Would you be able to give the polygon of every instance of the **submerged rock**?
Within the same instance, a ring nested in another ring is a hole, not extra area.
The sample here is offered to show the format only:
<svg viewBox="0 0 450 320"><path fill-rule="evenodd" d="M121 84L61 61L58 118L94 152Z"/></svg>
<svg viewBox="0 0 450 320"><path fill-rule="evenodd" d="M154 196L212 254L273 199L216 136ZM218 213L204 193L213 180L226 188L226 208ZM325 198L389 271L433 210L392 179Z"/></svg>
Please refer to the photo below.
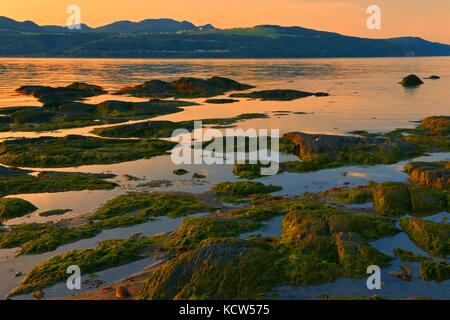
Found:
<svg viewBox="0 0 450 320"><path fill-rule="evenodd" d="M308 92L295 90L264 90L260 91L256 91L249 93L243 93L231 94L230 97L243 98L260 99L263 101L289 101L307 97L312 96L327 96L330 94L321 92L317 93Z"/></svg>
<svg viewBox="0 0 450 320"><path fill-rule="evenodd" d="M416 87L423 84L424 82L417 76L413 74L411 74L404 78L403 79L403 80L399 83L405 87Z"/></svg>

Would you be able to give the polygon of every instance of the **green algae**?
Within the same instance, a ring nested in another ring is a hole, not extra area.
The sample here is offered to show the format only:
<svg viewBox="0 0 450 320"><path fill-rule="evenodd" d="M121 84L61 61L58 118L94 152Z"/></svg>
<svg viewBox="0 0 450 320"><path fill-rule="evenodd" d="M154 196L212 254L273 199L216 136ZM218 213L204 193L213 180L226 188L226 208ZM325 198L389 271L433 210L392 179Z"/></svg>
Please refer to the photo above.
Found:
<svg viewBox="0 0 450 320"><path fill-rule="evenodd" d="M221 195L224 200L228 202L240 202L244 198L255 195L260 194L268 194L274 192L281 191L283 187L270 185L265 185L261 182L242 181L238 182L222 182L211 189L216 194Z"/></svg>
<svg viewBox="0 0 450 320"><path fill-rule="evenodd" d="M423 279L427 281L435 281L439 283L446 282L444 281L450 280L450 265L444 262L426 261L420 264L420 274Z"/></svg>
<svg viewBox="0 0 450 320"><path fill-rule="evenodd" d="M259 223L251 221L232 218L223 218L204 216L205 217L184 218L180 227L174 236L178 239L181 239L183 244L187 244L198 243L203 240L210 238L221 238L238 236L239 234L256 230L260 227Z"/></svg>
<svg viewBox="0 0 450 320"><path fill-rule="evenodd" d="M327 191L320 192L318 195L321 196L325 196L326 198L330 198L335 199L338 203L343 204L361 204L365 203L372 202L373 198L373 192L371 186L361 186L357 188L351 188L347 189L341 188L333 188Z"/></svg>
<svg viewBox="0 0 450 320"><path fill-rule="evenodd" d="M51 210L39 213L40 216L45 217L54 216L65 215L63 214L73 211L70 209L53 209L55 210Z"/></svg>
<svg viewBox="0 0 450 320"><path fill-rule="evenodd" d="M71 135L62 138L46 137L31 139L23 139L4 141L0 146L0 162L7 165L29 167L69 167L94 164L109 164L130 161L164 155L174 147L175 143L169 141L155 140L125 140L105 139Z"/></svg>
<svg viewBox="0 0 450 320"><path fill-rule="evenodd" d="M26 276L19 286L12 291L8 296L9 297L30 293L43 288L67 279L67 268L72 265L78 265L83 274L93 273L141 259L146 257L139 251L149 245L144 239L127 239L125 240L109 240L100 242L97 248L82 250L75 250L59 255L55 256L33 268Z"/></svg>
<svg viewBox="0 0 450 320"><path fill-rule="evenodd" d="M374 206L376 210L382 213L399 214L403 214L411 211L411 206L410 197L407 185L402 183L392 182L383 182L385 183L378 184L374 190L373 193Z"/></svg>
<svg viewBox="0 0 450 320"><path fill-rule="evenodd" d="M212 210L213 208L204 204L203 202L194 196L185 194L152 193L148 194L144 193L126 193L128 194L121 195L109 201L95 212L96 213L89 218L92 221L100 219L101 220L113 217L126 215L137 211L147 216L157 217L160 216L167 216L172 218L181 217L197 212Z"/></svg>
<svg viewBox="0 0 450 320"><path fill-rule="evenodd" d="M427 252L432 256L439 256L445 258L450 254L450 225L418 219L402 217L400 220L400 224L403 230L418 247Z"/></svg>
<svg viewBox="0 0 450 320"><path fill-rule="evenodd" d="M171 260L156 270L143 289L139 299L145 300L182 299L261 299L268 290L276 283L280 271L273 262L276 258L276 253L267 248L239 240L220 240L208 241L195 250L185 253Z"/></svg>
<svg viewBox="0 0 450 320"><path fill-rule="evenodd" d="M107 190L114 189L118 184L103 180L105 178L110 178L114 175L77 174L71 173L44 173L46 177L42 178L25 174L20 174L0 176L0 195L24 194L35 193L61 192L66 191L95 190Z"/></svg>
<svg viewBox="0 0 450 320"><path fill-rule="evenodd" d="M399 258L403 261L410 262L421 262L429 260L430 259L426 257L419 254L416 254L410 251L401 249L402 248L395 248L394 251L393 250L395 256Z"/></svg>
<svg viewBox="0 0 450 320"><path fill-rule="evenodd" d="M173 122L169 121L149 121L141 123L102 128L96 128L91 132L97 135L103 137L122 138L128 138L132 137L137 138L155 138L170 137L172 136L172 132L178 129L184 129L190 131L194 130L194 121Z"/></svg>
<svg viewBox="0 0 450 320"><path fill-rule="evenodd" d="M11 219L24 216L38 209L31 203L25 200L18 198L0 198L0 219L2 220Z"/></svg>
<svg viewBox="0 0 450 320"><path fill-rule="evenodd" d="M386 214L392 214L396 215L410 213L418 214L438 212L444 210L447 205L446 195L442 192L424 187L420 186L396 182L384 182L376 186L373 192L374 206L378 212Z"/></svg>
<svg viewBox="0 0 450 320"><path fill-rule="evenodd" d="M71 228L50 224L37 224L37 223L13 226L10 231L0 235L0 248L12 248L20 246L21 248L18 255L31 254L36 254L53 251L60 246L60 245L95 236L104 230L130 226L147 222L159 216L180 217L195 213L212 209L194 196L174 194L140 194L134 193L120 196L110 201L98 210L93 216L89 217L87 225L79 228Z"/></svg>

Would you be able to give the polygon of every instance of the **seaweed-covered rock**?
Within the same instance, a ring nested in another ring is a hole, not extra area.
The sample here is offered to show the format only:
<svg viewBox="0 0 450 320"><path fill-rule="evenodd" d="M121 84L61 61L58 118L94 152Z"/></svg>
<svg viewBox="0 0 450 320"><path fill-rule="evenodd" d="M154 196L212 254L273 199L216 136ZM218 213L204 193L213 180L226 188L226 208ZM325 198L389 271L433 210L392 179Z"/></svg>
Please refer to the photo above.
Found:
<svg viewBox="0 0 450 320"><path fill-rule="evenodd" d="M110 137L127 138L131 137L138 138L148 138L171 137L173 132L178 129L185 129L191 131L194 129L194 122L192 121L175 122L167 121L146 121L148 122L143 122L126 125L98 128L94 129L92 132L100 136L105 137Z"/></svg>
<svg viewBox="0 0 450 320"><path fill-rule="evenodd" d="M450 131L450 116L433 116L425 118L421 121L421 126L419 127L430 130L432 132L440 134L448 134Z"/></svg>
<svg viewBox="0 0 450 320"><path fill-rule="evenodd" d="M412 185L408 187L411 200L411 211L414 213L429 213L443 211L446 207L446 202L447 202L445 194L439 191L433 190L425 187Z"/></svg>
<svg viewBox="0 0 450 320"><path fill-rule="evenodd" d="M411 211L411 199L408 187L406 184L395 182L384 182L376 186L373 192L373 198L374 206L376 210L383 213L396 214L403 214L407 213Z"/></svg>
<svg viewBox="0 0 450 320"><path fill-rule="evenodd" d="M409 143L398 140L383 139L379 138L332 135L318 134L308 134L300 132L291 132L282 136L283 140L293 142L293 148L292 153L302 156L304 155L319 154L329 156L337 156L339 151L347 147L379 146L389 150L395 149L401 152L414 152L414 146Z"/></svg>
<svg viewBox="0 0 450 320"><path fill-rule="evenodd" d="M300 248L300 253L312 258L324 261L330 264L327 268L334 269L333 273L337 276L360 277L366 272L368 266L372 264L381 265L386 265L391 259L369 245L367 241L372 241L380 237L391 236L399 232L391 220L385 218L366 215L355 215L339 213L332 213L324 214L312 211L308 213L292 211L283 217L281 239L283 244Z"/></svg>
<svg viewBox="0 0 450 320"><path fill-rule="evenodd" d="M413 262L421 262L429 260L430 259L426 257L419 254L416 254L410 251L401 249L402 248L395 248L393 252L394 252L395 256L402 260L402 261Z"/></svg>
<svg viewBox="0 0 450 320"><path fill-rule="evenodd" d="M220 183L213 188L213 190L216 194L230 196L244 197L256 194L266 194L282 190L281 186L266 185L260 182L242 181L237 182L224 182Z"/></svg>
<svg viewBox="0 0 450 320"><path fill-rule="evenodd" d="M18 198L0 198L0 219L11 219L23 216L28 214L38 209L33 205L33 204L25 200Z"/></svg>
<svg viewBox="0 0 450 320"><path fill-rule="evenodd" d="M400 219L400 224L405 233L407 233L411 240L419 247L431 255L445 257L450 254L450 225L418 219L408 218L404 217Z"/></svg>
<svg viewBox="0 0 450 320"><path fill-rule="evenodd" d="M424 83L423 82L417 75L412 74L407 76L399 83L405 87L416 87Z"/></svg>
<svg viewBox="0 0 450 320"><path fill-rule="evenodd" d="M445 262L446 261L441 262L431 261L427 261L420 264L420 274L423 279L429 281L435 281L439 283L450 280L450 265Z"/></svg>
<svg viewBox="0 0 450 320"><path fill-rule="evenodd" d="M203 216L205 217L184 218L179 229L176 231L176 237L192 243L192 242L196 243L208 238L214 238L233 237L243 233L252 231L256 229L260 226L257 222L248 221L243 219L210 217L211 216Z"/></svg>
<svg viewBox="0 0 450 320"><path fill-rule="evenodd" d="M261 91L256 91L249 93L241 93L231 94L230 97L243 98L260 99L263 101L289 101L307 97L316 95L317 96L328 96L328 93L316 93L294 90L263 90Z"/></svg>
<svg viewBox="0 0 450 320"><path fill-rule="evenodd" d="M414 162L408 163L405 167L405 172L410 175L410 179L412 183L417 184L428 187L439 189L445 189L450 187L450 161L445 161L441 162Z"/></svg>
<svg viewBox="0 0 450 320"><path fill-rule="evenodd" d="M276 282L280 272L274 263L275 255L271 250L256 246L246 241L234 240L218 240L216 241L207 241L197 249L183 254L171 260L156 270L143 289L139 299L151 300L180 299L214 299L218 300L229 299L257 299L262 297Z"/></svg>
<svg viewBox="0 0 450 320"><path fill-rule="evenodd" d="M252 86L240 83L231 79L220 77L213 77L206 80L194 78L181 78L175 81L169 82L158 80L154 80L148 81L143 84L132 87L125 87L114 93L119 95L128 94L139 97L163 98L164 97L209 97L219 95L229 91L238 91L253 88Z"/></svg>
<svg viewBox="0 0 450 320"><path fill-rule="evenodd" d="M69 135L64 137L48 137L16 139L3 141L0 145L0 161L6 165L34 167L70 167L80 165L108 163L115 163L135 160L145 158L149 158L160 155L165 155L176 143L168 141L156 140L127 140L105 139L75 135Z"/></svg>

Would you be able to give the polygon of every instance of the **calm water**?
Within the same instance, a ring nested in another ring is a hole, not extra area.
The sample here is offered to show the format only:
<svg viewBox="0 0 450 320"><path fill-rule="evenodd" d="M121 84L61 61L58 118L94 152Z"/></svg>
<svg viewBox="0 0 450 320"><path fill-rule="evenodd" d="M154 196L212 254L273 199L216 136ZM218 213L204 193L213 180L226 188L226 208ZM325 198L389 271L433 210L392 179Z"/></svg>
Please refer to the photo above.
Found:
<svg viewBox="0 0 450 320"><path fill-rule="evenodd" d="M281 133L292 131L345 134L353 130L386 131L401 127L413 127L415 121L431 115L448 115L450 108L450 57L438 58L340 59L241 60L149 60L95 59L12 59L0 58L0 107L41 105L33 98L16 94L14 90L23 85L41 85L64 86L76 81L100 85L111 92L127 85L135 85L151 79L171 80L186 76L205 78L218 75L257 86L256 90L269 89L291 89L329 92L330 97L311 97L289 102L266 102L242 100L236 104L220 105L205 104L203 99L193 99L202 105L188 107L182 112L155 118L175 121L235 116L242 113L266 112L271 118L251 120L239 123L239 127L248 128L280 129ZM195 183L188 177L175 177L171 172L178 167L171 162L170 155L111 165L82 166L54 170L88 172L111 172L119 175L112 180L119 183L121 187L107 191L88 191L23 195L15 195L32 202L39 210L25 217L8 221L8 224L55 221L91 212L110 199L129 191L150 191L137 187L138 183L158 179L174 180L174 186L157 190L204 192L218 182L237 180L232 174L232 166L212 166L200 165L184 166L192 173L196 172L207 175L206 181ZM303 174L286 173L257 180L283 186L282 194L297 195L306 191L315 192L339 186L346 182L355 187L368 181L405 181L408 177L402 171L407 161L396 164L367 167L354 166ZM181 221L162 218L158 221L124 229L108 230L95 238L64 246L52 253L13 259L16 250L0 250L0 296L4 296L23 279L13 277L16 271L26 272L55 254L71 249L93 247L98 240L127 237L137 230L149 235L171 230L177 227ZM363 281L344 280L329 285L306 289L279 288L280 297L295 298L314 298L316 293L327 291L330 295L367 294ZM408 285L408 295L448 297L449 284L436 285L416 280ZM69 134L89 134L93 127L35 134L26 132L0 133L0 138L44 135L63 136ZM397 83L405 76L411 73L424 77L439 75L441 80L426 80L424 85L416 89L405 89ZM388 275L387 271L399 269L397 260L391 269L382 271L391 285L386 293L390 297L403 297L406 288ZM416 247L403 236L376 243L376 247L390 255L397 242L407 243L407 247ZM42 218L37 214L52 209L73 209L63 216ZM138 98L104 95L87 100L95 103L110 99L146 101ZM268 221L263 234L279 234L279 218ZM449 152L419 158L426 161L450 160ZM289 114L281 116L273 113L280 110L309 113L302 115ZM125 181L123 174L130 174L143 180L136 182ZM52 288L48 296L57 297L60 291ZM129 268L121 268L120 277L125 276ZM283 160L293 159L283 154ZM346 177L340 175L344 171L349 172ZM443 212L439 219L449 214Z"/></svg>

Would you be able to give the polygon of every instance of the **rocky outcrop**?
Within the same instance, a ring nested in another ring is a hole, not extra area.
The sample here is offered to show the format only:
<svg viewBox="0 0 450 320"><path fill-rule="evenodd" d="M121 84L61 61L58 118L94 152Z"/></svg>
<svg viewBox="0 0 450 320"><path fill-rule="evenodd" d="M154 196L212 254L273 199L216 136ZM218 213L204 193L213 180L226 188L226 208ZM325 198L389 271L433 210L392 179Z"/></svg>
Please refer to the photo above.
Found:
<svg viewBox="0 0 450 320"><path fill-rule="evenodd" d="M346 136L336 135L314 134L308 134L300 132L292 132L284 135L283 139L290 141L295 145L293 154L300 155L320 154L330 156L336 156L341 149L345 147L349 147L380 146L387 149L396 149L401 152L413 152L415 148L412 144L403 141L379 138Z"/></svg>
<svg viewBox="0 0 450 320"><path fill-rule="evenodd" d="M32 95L37 98L41 102L43 103L45 107L57 107L64 103L72 102L83 98L95 96L107 93L102 87L79 82L75 82L65 87L36 86L23 86L17 89L16 88L16 92L28 95Z"/></svg>
<svg viewBox="0 0 450 320"><path fill-rule="evenodd" d="M194 78L181 78L175 81L167 82L160 80L151 80L139 85L131 87L125 87L117 91L115 94L120 95L127 94L139 97L164 98L171 97L210 97L222 94L231 91L236 91L247 90L254 87L253 86L242 84L234 80L222 77L213 77L207 80Z"/></svg>
<svg viewBox="0 0 450 320"><path fill-rule="evenodd" d="M419 219L407 218L400 218L400 224L405 233L407 233L411 240L419 247L433 256L447 257L450 253L450 225L442 223L428 221Z"/></svg>
<svg viewBox="0 0 450 320"><path fill-rule="evenodd" d="M140 299L156 300L177 299L245 299L261 297L263 293L271 288L279 272L273 262L273 256L269 250L255 246L248 242L240 240L218 240L210 242L206 242L199 248L181 255L171 260L155 271L143 289Z"/></svg>
<svg viewBox="0 0 450 320"><path fill-rule="evenodd" d="M417 184L428 187L439 189L445 189L450 187L450 163L448 160L443 162L412 162L408 164L405 168L405 172L409 174L412 183Z"/></svg>

